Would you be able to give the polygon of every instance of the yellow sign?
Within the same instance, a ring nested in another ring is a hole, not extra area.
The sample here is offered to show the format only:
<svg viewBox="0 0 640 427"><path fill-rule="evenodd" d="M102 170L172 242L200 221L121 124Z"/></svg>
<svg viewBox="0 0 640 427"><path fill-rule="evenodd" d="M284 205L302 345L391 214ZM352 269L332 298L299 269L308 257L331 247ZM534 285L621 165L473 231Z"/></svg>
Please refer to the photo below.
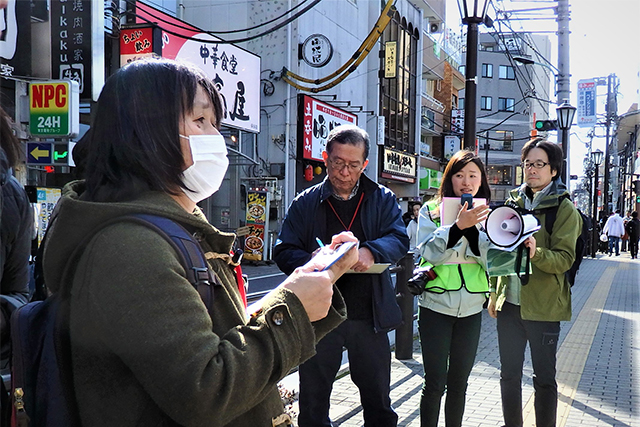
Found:
<svg viewBox="0 0 640 427"><path fill-rule="evenodd" d="M389 41L385 43L385 78L396 78L397 62L397 54L396 56L397 48L397 41Z"/></svg>

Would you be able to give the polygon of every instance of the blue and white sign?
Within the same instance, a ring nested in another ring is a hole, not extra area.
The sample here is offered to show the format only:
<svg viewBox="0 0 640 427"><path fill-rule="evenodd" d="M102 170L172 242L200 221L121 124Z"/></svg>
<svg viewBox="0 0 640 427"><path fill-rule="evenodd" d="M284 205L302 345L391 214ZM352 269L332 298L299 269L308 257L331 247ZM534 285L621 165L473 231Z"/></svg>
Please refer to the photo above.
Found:
<svg viewBox="0 0 640 427"><path fill-rule="evenodd" d="M577 125L580 127L593 127L596 123L597 119L596 114L596 97L597 83L595 79L583 79L578 82L578 88Z"/></svg>

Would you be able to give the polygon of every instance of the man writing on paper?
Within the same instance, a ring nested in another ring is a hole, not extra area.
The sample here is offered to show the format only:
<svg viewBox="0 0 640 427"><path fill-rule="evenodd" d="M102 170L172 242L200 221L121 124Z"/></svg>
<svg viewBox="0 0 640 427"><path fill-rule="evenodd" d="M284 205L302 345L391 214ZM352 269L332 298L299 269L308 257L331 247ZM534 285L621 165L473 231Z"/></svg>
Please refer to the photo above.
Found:
<svg viewBox="0 0 640 427"><path fill-rule="evenodd" d="M326 151L322 153L328 176L322 183L308 189L295 198L290 207L274 249L274 259L285 274L289 274L297 267L306 263L318 248L316 236L326 243L332 235L349 230L360 240L359 261L352 268L357 272L365 272L375 263L394 263L407 253L409 241L395 196L390 190L370 180L363 172L368 163L369 137L365 131L353 125L343 125L333 129L328 136ZM350 363L350 376L360 391L366 426L395 426L398 418L390 404L390 349L386 332L401 324L401 313L395 299L395 293L389 271L378 274L347 274L335 283L345 301L348 319L317 344L317 354L300 367L300 427L319 426L330 426L329 403L333 382L340 367L343 347L347 347Z"/></svg>

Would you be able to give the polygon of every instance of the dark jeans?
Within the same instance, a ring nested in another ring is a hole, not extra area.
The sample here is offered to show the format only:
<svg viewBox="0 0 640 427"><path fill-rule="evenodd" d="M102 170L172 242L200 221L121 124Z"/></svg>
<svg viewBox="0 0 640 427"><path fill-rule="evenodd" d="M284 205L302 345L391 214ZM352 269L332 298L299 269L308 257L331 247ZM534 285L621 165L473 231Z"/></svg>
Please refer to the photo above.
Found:
<svg viewBox="0 0 640 427"><path fill-rule="evenodd" d="M609 247L608 245L608 250L609 254L612 254L615 247L615 252L618 257L619 253L619 247L620 237L616 236L609 236L608 239Z"/></svg>
<svg viewBox="0 0 640 427"><path fill-rule="evenodd" d="M519 427L523 426L522 407L522 394L521 387L523 366L526 346L529 341L534 375L533 380L535 394L534 401L534 407L537 427L551 427L556 425L557 401L556 364L556 353L560 328L560 322L547 322L522 320L520 313L520 307L506 302L498 313L497 323L498 339L501 367L501 374L500 379L503 415L507 427Z"/></svg>
<svg viewBox="0 0 640 427"><path fill-rule="evenodd" d="M390 379L391 353L387 333L375 333L372 321L347 320L326 336L316 346L317 354L300 366L299 427L318 426L331 426L329 415L330 397L334 380L341 364L343 347L347 348L348 353L350 374L352 380L359 389L364 416L365 427L382 426L396 426L398 417L391 406L390 397Z"/></svg>
<svg viewBox="0 0 640 427"><path fill-rule="evenodd" d="M420 307L418 323L422 350L424 371L425 373L420 405L420 418L422 427L437 427L442 397L446 388L447 393L445 404L445 423L447 427L461 426L465 405L465 400L468 378L474 363L479 340L481 325L481 313L462 318L445 315Z"/></svg>

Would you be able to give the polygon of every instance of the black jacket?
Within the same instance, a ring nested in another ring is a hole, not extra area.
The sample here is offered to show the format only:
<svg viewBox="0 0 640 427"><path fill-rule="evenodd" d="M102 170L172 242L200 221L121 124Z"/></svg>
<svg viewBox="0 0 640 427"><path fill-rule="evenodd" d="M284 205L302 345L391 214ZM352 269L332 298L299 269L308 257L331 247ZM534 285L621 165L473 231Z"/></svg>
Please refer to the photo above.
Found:
<svg viewBox="0 0 640 427"><path fill-rule="evenodd" d="M323 182L304 191L294 199L287 213L278 239L274 248L274 259L282 271L288 275L311 259L311 255L318 246L315 237L325 235L327 221L324 209L320 208L321 203L333 194L330 182L326 178ZM365 196L363 200L360 215L362 228L366 238L359 246L370 249L376 263L395 263L407 253L409 246L409 240L395 196L389 189L374 182L363 174L359 182L364 189ZM387 331L401 325L401 313L395 298L396 294L388 268L382 274L374 276L373 303L374 327L376 331Z"/></svg>
<svg viewBox="0 0 640 427"><path fill-rule="evenodd" d="M33 226L32 212L26 192L16 179L11 175L3 152L0 166L3 179L1 190L0 243L0 305L2 318L2 360L6 357L9 343L8 334L8 322L12 312L27 302L29 295L29 259Z"/></svg>

